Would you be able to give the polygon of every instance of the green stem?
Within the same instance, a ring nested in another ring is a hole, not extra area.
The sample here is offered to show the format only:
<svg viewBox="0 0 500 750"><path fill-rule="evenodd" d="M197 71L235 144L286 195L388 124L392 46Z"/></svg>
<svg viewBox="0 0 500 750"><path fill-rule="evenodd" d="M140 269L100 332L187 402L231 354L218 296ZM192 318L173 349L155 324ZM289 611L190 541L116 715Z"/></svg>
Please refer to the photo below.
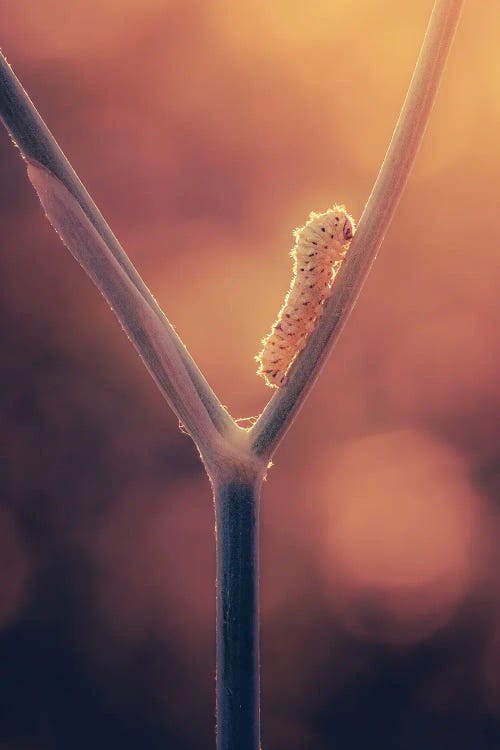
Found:
<svg viewBox="0 0 500 750"><path fill-rule="evenodd" d="M260 480L254 482L234 477L215 486L217 570L217 680L216 684L217 750L260 750L259 669L258 559L258 524Z"/></svg>

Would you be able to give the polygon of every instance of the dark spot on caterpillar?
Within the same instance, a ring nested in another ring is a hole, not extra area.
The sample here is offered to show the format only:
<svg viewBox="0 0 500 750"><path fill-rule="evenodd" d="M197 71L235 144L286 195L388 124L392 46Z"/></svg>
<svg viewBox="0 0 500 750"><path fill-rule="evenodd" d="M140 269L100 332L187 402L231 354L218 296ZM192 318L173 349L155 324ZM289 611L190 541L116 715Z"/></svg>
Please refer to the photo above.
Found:
<svg viewBox="0 0 500 750"><path fill-rule="evenodd" d="M312 252L308 254L308 257L313 257L317 254L314 252Z"/></svg>
<svg viewBox="0 0 500 750"><path fill-rule="evenodd" d="M305 269L304 268L300 268L300 270L302 273Z"/></svg>
<svg viewBox="0 0 500 750"><path fill-rule="evenodd" d="M306 306L310 304L310 301L307 301L302 303L304 304L302 305Z"/></svg>
<svg viewBox="0 0 500 750"><path fill-rule="evenodd" d="M310 242L314 245L315 245L319 244L315 241Z"/></svg>
<svg viewBox="0 0 500 750"><path fill-rule="evenodd" d="M324 232L326 231L325 227L321 227L321 231ZM338 222L338 219L337 220Z"/></svg>
<svg viewBox="0 0 500 750"><path fill-rule="evenodd" d="M334 235L332 234L330 235L333 240L334 236Z"/></svg>

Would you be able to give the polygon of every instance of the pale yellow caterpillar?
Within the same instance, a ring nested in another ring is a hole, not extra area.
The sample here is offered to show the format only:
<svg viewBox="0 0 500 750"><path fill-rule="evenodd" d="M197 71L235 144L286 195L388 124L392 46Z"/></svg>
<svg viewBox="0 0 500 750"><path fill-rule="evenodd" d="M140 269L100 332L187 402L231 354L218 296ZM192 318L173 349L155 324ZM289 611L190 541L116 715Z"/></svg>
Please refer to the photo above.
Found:
<svg viewBox="0 0 500 750"><path fill-rule="evenodd" d="M330 294L335 277L344 259L355 230L354 221L343 206L336 206L321 214L312 212L306 224L294 231L295 244L290 254L294 260L293 275L289 290L270 333L262 341L263 349L255 358L259 365L257 373L265 378L267 386L280 387L285 384L288 369L299 352L304 348L306 341L323 311L323 304Z"/></svg>

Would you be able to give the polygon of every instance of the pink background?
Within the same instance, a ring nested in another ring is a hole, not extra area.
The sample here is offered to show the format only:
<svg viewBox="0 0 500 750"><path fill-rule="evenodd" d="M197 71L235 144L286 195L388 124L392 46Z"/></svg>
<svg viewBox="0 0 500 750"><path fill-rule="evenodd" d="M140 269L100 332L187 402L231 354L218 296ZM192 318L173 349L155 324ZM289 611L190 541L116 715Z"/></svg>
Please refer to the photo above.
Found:
<svg viewBox="0 0 500 750"><path fill-rule="evenodd" d="M359 304L321 378L278 453L264 489L262 520L263 744L269 750L448 747L478 750L500 747L499 444L500 393L498 212L500 70L498 63L500 9L491 0L477 0L467 5L418 162ZM432 2L385 0L297 2L121 0L3 0L1 47L82 180L218 395L235 417L257 415L272 393L255 374L254 357L279 308L290 277L291 231L315 211L342 201L358 219L379 168L411 75ZM0 750L201 747L213 746L214 682L214 526L209 485L195 453L103 301L49 226L5 132L0 134L1 315L2 505L0 509Z"/></svg>

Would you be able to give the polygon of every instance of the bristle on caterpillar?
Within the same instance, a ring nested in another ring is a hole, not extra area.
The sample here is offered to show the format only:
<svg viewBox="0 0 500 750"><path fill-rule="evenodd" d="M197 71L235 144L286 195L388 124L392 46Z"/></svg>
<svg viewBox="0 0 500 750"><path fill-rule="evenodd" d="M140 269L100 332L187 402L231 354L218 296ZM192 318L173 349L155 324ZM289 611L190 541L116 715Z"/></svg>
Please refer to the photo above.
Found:
<svg viewBox="0 0 500 750"><path fill-rule="evenodd" d="M311 213L305 225L294 230L295 244L289 255L294 259L292 280L284 302L270 333L262 340L263 349L255 358L259 365L257 374L264 377L267 385L271 387L281 387L286 383L287 373L297 354L302 350L322 313L325 300L330 296L333 283L351 242L355 229L355 222L343 206L336 206L321 214Z"/></svg>

